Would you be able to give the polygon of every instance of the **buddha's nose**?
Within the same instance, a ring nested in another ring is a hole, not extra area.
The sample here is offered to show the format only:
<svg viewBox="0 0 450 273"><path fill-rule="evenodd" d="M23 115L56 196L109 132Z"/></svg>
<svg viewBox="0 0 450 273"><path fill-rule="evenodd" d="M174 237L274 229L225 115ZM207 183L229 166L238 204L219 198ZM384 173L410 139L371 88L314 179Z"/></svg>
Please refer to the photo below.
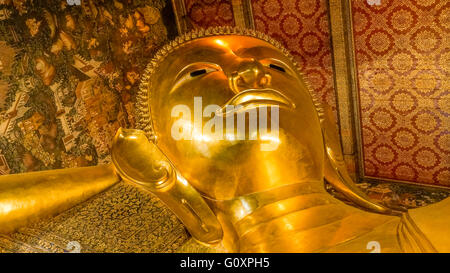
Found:
<svg viewBox="0 0 450 273"><path fill-rule="evenodd" d="M256 89L261 88L267 87L270 83L271 75L267 73L263 65L255 59L251 58L252 59L245 59L240 62L237 69L231 74L230 78L230 85L232 89L235 93L239 93L242 90L252 88Z"/></svg>

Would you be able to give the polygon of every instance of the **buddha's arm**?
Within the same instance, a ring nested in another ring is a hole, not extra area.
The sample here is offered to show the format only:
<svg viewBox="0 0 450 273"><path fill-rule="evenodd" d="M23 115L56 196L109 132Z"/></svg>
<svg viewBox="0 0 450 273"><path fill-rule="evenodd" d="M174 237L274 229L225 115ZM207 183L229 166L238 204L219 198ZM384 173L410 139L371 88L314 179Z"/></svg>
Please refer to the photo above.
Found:
<svg viewBox="0 0 450 273"><path fill-rule="evenodd" d="M100 165L100 166L80 168L45 171L11 175L0 176L0 233L8 233L41 218L53 216L76 205L101 192L108 188L120 180L115 171L113 165Z"/></svg>
<svg viewBox="0 0 450 273"><path fill-rule="evenodd" d="M222 228L215 215L200 194L184 179L179 175L166 157L159 149L156 145L148 140L143 131L119 129L119 130L113 141L112 155L112 159L117 171L124 181L131 183L151 192L164 202L177 216L183 223L194 238L202 242L211 244L219 242L222 238Z"/></svg>
<svg viewBox="0 0 450 273"><path fill-rule="evenodd" d="M392 215L400 215L401 213L392 210L370 200L355 184L349 175L345 164L339 139L337 132L337 128L334 121L333 114L330 108L324 105L324 112L321 118L321 123L325 146L325 152L324 171L325 179L339 192L345 196L348 200L365 209L373 212Z"/></svg>

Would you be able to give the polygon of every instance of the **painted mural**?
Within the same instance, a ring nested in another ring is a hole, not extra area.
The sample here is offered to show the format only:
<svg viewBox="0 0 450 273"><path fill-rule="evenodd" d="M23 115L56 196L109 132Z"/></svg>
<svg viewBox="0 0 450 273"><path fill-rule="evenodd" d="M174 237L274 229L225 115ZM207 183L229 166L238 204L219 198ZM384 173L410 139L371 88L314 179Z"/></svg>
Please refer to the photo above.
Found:
<svg viewBox="0 0 450 273"><path fill-rule="evenodd" d="M109 145L118 127L134 127L133 106L140 76L147 62L160 46L168 41L168 31L160 14L170 4L163 0L90 1L34 0L0 0L0 174L18 173L22 172L95 165L109 161Z"/></svg>
<svg viewBox="0 0 450 273"><path fill-rule="evenodd" d="M369 5L366 1L354 0L352 4L353 25L358 79L363 140L364 166L366 176L384 179L390 179L442 186L450 186L450 80L450 2L435 0L383 0L378 4Z"/></svg>

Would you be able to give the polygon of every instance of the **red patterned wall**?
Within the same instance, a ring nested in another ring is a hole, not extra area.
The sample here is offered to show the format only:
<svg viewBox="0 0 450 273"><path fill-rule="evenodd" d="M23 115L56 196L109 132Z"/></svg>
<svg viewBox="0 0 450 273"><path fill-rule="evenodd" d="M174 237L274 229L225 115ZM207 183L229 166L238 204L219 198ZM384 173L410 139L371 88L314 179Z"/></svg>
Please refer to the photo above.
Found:
<svg viewBox="0 0 450 273"><path fill-rule="evenodd" d="M368 6L367 1L353 0L352 7L355 46L361 108L361 118L363 138L364 168L367 176L446 186L450 186L450 86L448 78L450 74L450 2L435 0L381 0L381 5Z"/></svg>
<svg viewBox="0 0 450 273"><path fill-rule="evenodd" d="M319 95L322 100L330 105L335 109L336 104L333 86L333 77L330 40L327 9L327 0L252 0L254 19L257 30L266 33L284 44L293 54L300 65L315 92Z"/></svg>
<svg viewBox="0 0 450 273"><path fill-rule="evenodd" d="M185 5L188 18L193 28L205 28L215 26L234 26L234 22L233 11L232 7L231 0L185 0Z"/></svg>

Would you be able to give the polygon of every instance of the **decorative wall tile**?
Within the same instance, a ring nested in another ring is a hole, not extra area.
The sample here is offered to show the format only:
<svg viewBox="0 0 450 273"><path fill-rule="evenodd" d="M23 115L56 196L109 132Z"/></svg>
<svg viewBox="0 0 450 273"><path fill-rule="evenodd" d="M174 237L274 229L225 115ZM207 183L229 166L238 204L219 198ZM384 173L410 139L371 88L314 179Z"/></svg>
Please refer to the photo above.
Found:
<svg viewBox="0 0 450 273"><path fill-rule="evenodd" d="M444 186L450 186L450 117L449 75L450 67L450 4L446 1L428 0L414 1L400 0L390 1L382 0L380 5L369 6L366 1L354 1L352 3L354 35L361 115L365 175L382 179L389 179Z"/></svg>
<svg viewBox="0 0 450 273"><path fill-rule="evenodd" d="M253 13L256 29L269 35L281 42L294 56L304 72L307 79L318 96L335 110L336 105L335 96L333 85L333 76L331 54L330 36L328 23L327 2L323 0L252 0Z"/></svg>
<svg viewBox="0 0 450 273"><path fill-rule="evenodd" d="M234 20L233 13L232 4L230 0L185 0L185 6L188 17L190 23L192 28L206 28L216 26L234 26Z"/></svg>

